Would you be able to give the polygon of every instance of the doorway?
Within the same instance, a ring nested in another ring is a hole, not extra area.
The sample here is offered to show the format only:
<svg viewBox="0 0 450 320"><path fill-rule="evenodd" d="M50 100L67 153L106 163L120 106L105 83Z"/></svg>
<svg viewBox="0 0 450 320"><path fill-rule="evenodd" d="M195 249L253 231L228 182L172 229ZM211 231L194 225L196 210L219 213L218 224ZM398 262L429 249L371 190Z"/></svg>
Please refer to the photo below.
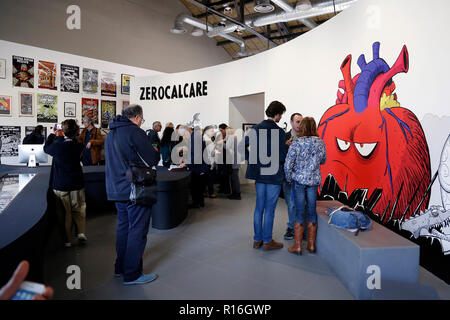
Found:
<svg viewBox="0 0 450 320"><path fill-rule="evenodd" d="M229 97L229 125L235 129L243 129L243 124L256 124L264 120L265 96L264 92L260 93L236 97ZM242 164L239 172L239 176L241 184L253 183L255 181L245 179L245 175L247 167L247 164Z"/></svg>

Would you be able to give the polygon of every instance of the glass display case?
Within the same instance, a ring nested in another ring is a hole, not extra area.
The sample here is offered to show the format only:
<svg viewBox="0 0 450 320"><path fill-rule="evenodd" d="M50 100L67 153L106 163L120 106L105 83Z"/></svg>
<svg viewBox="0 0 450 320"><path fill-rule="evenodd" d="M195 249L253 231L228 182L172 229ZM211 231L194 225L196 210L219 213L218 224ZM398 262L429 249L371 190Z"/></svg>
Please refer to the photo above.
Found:
<svg viewBox="0 0 450 320"><path fill-rule="evenodd" d="M3 175L0 179L0 216L6 208L17 195L36 175L34 172L29 174L11 174Z"/></svg>

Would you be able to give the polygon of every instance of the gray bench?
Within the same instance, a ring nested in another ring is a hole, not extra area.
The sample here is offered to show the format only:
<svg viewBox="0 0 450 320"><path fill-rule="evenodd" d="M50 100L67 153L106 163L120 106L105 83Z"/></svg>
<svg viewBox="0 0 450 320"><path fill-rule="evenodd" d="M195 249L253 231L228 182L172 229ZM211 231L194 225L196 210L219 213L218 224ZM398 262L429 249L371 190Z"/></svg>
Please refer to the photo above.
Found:
<svg viewBox="0 0 450 320"><path fill-rule="evenodd" d="M367 273L367 268L372 265L379 266L381 273L381 285L386 281L394 281L402 283L418 283L420 247L412 242L381 225L373 221L371 231L360 232L356 237L352 232L336 228L328 223L327 207L343 205L337 201L317 201L318 226L316 246L318 255L330 265L343 283L356 299L371 299L378 289L368 289L367 280L373 273Z"/></svg>

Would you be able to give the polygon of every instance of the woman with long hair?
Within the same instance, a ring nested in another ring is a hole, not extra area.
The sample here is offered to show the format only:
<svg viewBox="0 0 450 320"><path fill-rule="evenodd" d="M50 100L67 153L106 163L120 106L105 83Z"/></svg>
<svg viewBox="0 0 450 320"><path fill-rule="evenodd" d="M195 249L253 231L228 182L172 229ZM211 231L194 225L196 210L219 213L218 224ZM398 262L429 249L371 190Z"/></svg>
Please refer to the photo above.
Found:
<svg viewBox="0 0 450 320"><path fill-rule="evenodd" d="M304 117L300 125L299 132L300 137L292 142L287 155L284 167L286 179L289 183L292 183L292 190L296 211L296 215L294 225L294 246L288 248L288 251L300 255L302 254L302 241L306 220L308 220L307 225L308 232L307 237L308 241L307 248L312 254L316 251L315 244L317 229L317 222L316 203L318 188L321 182L321 178L320 165L324 164L326 160L326 151L324 141L318 137L316 123L313 117Z"/></svg>

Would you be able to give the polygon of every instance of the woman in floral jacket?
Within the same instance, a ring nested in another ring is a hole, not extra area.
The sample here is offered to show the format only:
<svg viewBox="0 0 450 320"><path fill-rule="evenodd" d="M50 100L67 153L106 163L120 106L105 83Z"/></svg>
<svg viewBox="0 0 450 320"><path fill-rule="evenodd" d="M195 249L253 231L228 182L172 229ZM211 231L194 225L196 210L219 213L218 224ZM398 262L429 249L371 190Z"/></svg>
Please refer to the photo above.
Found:
<svg viewBox="0 0 450 320"><path fill-rule="evenodd" d="M318 137L316 123L313 117L305 117L300 124L300 138L294 140L289 149L284 165L286 180L292 184L292 190L296 211L296 216L294 224L294 246L287 248L289 252L301 255L302 251L301 244L305 228L306 216L307 212L308 220L307 226L308 230L308 240L307 249L311 252L315 252L315 242L317 231L317 220L316 205L317 193L321 180L320 165L324 164L326 160L326 151L324 142Z"/></svg>

